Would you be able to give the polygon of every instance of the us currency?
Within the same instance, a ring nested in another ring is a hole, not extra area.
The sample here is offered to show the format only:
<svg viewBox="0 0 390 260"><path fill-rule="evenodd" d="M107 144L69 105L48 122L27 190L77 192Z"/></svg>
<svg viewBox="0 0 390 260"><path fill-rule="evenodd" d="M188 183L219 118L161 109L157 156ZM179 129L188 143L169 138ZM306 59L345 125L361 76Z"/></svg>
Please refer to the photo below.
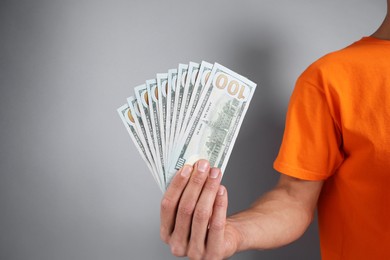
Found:
<svg viewBox="0 0 390 260"><path fill-rule="evenodd" d="M149 113L153 134L154 142L156 150L156 155L159 158L156 158L161 166L161 170L162 178L165 184L166 180L165 175L165 165L164 161L165 151L165 141L162 137L160 125L159 114L159 109L158 100L161 96L160 90L157 86L157 79L146 80L147 91L149 99L148 106L149 104Z"/></svg>
<svg viewBox="0 0 390 260"><path fill-rule="evenodd" d="M194 111L194 116L190 121L185 134L177 150L167 175L167 185L169 185L170 181L177 170L178 170L185 164L191 165L200 159L207 159L212 167L217 167L224 171L243 119L255 90L256 84L240 75L215 62L210 77L206 84L199 100L199 104Z"/></svg>
<svg viewBox="0 0 390 260"><path fill-rule="evenodd" d="M170 135L171 141L170 139L171 145L170 151L171 153L176 150L175 149L177 144L178 143L174 141L178 139L178 133L179 117L181 105L183 99L185 83L187 76L188 69L188 65L186 64L179 64L178 69L176 88L175 93L174 110L172 116L173 116L171 124L171 131ZM170 161L169 164L171 163Z"/></svg>
<svg viewBox="0 0 390 260"><path fill-rule="evenodd" d="M142 137L136 128L136 125L134 113L132 113L128 104L123 105L117 109L117 111L125 127L137 149L139 151L142 158L151 172L156 182L159 184L153 163L150 158L150 156L145 148L144 142L142 141ZM163 191L163 186L159 185L161 190Z"/></svg>
<svg viewBox="0 0 390 260"><path fill-rule="evenodd" d="M183 125L185 116L188 109L189 103L190 102L195 83L199 70L200 64L194 62L190 62L188 66L187 76L186 77L183 96L181 104L181 107L179 108L178 127L177 132L178 140L180 140L180 137L182 133Z"/></svg>
<svg viewBox="0 0 390 260"><path fill-rule="evenodd" d="M141 115L137 101L135 97L131 96L131 97L127 98L129 110L128 113L128 117L131 118L131 122L133 122L133 125L135 129L144 148L146 156L152 165L153 171L154 176L157 177L158 171L157 173L155 161L152 154L152 150L150 146L150 139L147 139L147 137L144 125L142 120Z"/></svg>
<svg viewBox="0 0 390 260"><path fill-rule="evenodd" d="M184 118L183 123L182 129L180 135L180 139L182 139L188 126L189 121L192 117L194 113L194 111L198 103L198 101L209 77L213 66L214 65L205 61L202 61L198 72L195 81L190 99L190 101L187 107L187 111ZM193 81L194 77L191 77L191 81Z"/></svg>
<svg viewBox="0 0 390 260"><path fill-rule="evenodd" d="M134 88L134 92L141 115L142 121L145 128L145 133L149 142L150 147L153 154L153 158L155 159L155 164L159 179L159 183L164 187L165 180L161 163L160 158L159 148L157 147L155 142L153 128L151 119L150 114L150 107L149 109L150 98L145 84L143 84Z"/></svg>
<svg viewBox="0 0 390 260"><path fill-rule="evenodd" d="M168 73L160 73L156 75L156 76L158 91L158 93L162 93L161 94L158 99L159 115L159 123L160 127L161 137L163 139L163 143L165 152L164 159L164 164L167 165L167 157L168 151L166 142L167 138L166 129L167 131L168 124L166 123L170 120L166 117L170 112L169 108L170 108L168 105L170 100L168 100L169 96L168 94L170 90L169 91L168 80Z"/></svg>
<svg viewBox="0 0 390 260"><path fill-rule="evenodd" d="M167 146L168 150L168 156L167 161L169 166L171 158L174 137L172 133L173 117L175 109L175 101L177 86L177 82L178 70L176 69L171 69L169 70L168 71L168 89L169 89L167 101L168 102L167 107L169 106L169 114L167 114L168 121L167 122L167 129L166 129L168 144Z"/></svg>

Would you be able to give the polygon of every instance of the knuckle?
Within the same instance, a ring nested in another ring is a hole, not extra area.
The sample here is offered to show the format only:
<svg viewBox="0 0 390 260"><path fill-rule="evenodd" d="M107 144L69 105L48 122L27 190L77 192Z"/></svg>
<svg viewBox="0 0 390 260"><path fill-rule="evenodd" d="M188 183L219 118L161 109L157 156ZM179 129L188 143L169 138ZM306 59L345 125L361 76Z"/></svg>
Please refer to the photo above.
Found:
<svg viewBox="0 0 390 260"><path fill-rule="evenodd" d="M225 226L225 222L227 221L224 220L215 220L211 222L210 225L209 229L212 230L216 231L220 231L224 230Z"/></svg>
<svg viewBox="0 0 390 260"><path fill-rule="evenodd" d="M200 207L196 209L194 213L194 219L199 222L204 222L208 221L211 215L211 211L209 209Z"/></svg>
<svg viewBox="0 0 390 260"><path fill-rule="evenodd" d="M197 175L198 176L195 176L190 180L192 184L199 186L202 186L204 184L205 178L201 176Z"/></svg>
<svg viewBox="0 0 390 260"><path fill-rule="evenodd" d="M170 184L169 183L168 189L181 190L183 189L183 182L182 180L178 180L176 177L175 180L174 178Z"/></svg>
<svg viewBox="0 0 390 260"><path fill-rule="evenodd" d="M161 202L161 210L166 211L168 211L174 209L176 205L175 204L172 200L165 196L164 196Z"/></svg>
<svg viewBox="0 0 390 260"><path fill-rule="evenodd" d="M204 256L203 260L220 260L224 258L218 253L216 252L209 252Z"/></svg>
<svg viewBox="0 0 390 260"><path fill-rule="evenodd" d="M164 243L168 244L171 236L170 235L170 230L168 230L168 228L162 225L160 227L160 238Z"/></svg>
<svg viewBox="0 0 390 260"><path fill-rule="evenodd" d="M194 211L194 206L190 204L185 204L180 206L179 205L178 211L178 215L182 217L188 217L192 216L192 215Z"/></svg>
<svg viewBox="0 0 390 260"><path fill-rule="evenodd" d="M199 246L197 244L190 241L190 243L188 247L188 250L187 255L190 257L195 257L198 253L199 255L200 250Z"/></svg>
<svg viewBox="0 0 390 260"><path fill-rule="evenodd" d="M169 240L169 236L165 231L163 228L161 228L160 233L160 238L164 243L168 244Z"/></svg>
<svg viewBox="0 0 390 260"><path fill-rule="evenodd" d="M199 254L200 253L194 250L189 250L187 255L189 259L194 260L198 260L202 259L201 255Z"/></svg>
<svg viewBox="0 0 390 260"><path fill-rule="evenodd" d="M216 200L215 203L215 207L219 208L223 208L227 207L227 202L223 200Z"/></svg>
<svg viewBox="0 0 390 260"><path fill-rule="evenodd" d="M203 259L203 256L202 258L204 251L204 245L196 243L190 243L187 254L190 259Z"/></svg>
<svg viewBox="0 0 390 260"><path fill-rule="evenodd" d="M205 190L212 191L216 191L219 187L219 182L215 180L211 180L207 181L207 182L204 187Z"/></svg>
<svg viewBox="0 0 390 260"><path fill-rule="evenodd" d="M171 245L170 249L172 254L173 255L177 257L181 257L186 256L185 251L185 249L183 247L179 246L177 246Z"/></svg>

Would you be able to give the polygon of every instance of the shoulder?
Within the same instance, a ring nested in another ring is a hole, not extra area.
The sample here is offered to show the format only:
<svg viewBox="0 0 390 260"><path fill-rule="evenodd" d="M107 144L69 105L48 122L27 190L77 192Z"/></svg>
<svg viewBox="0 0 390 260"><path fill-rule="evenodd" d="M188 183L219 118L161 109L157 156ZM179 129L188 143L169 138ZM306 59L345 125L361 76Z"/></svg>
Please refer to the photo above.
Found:
<svg viewBox="0 0 390 260"><path fill-rule="evenodd" d="M327 82L331 80L345 79L350 74L351 70L355 70L355 68L360 66L359 63L364 63L365 59L366 51L367 46L360 41L355 42L345 48L328 53L312 63L300 76L297 81L306 81L313 84L318 85L318 83L323 83Z"/></svg>

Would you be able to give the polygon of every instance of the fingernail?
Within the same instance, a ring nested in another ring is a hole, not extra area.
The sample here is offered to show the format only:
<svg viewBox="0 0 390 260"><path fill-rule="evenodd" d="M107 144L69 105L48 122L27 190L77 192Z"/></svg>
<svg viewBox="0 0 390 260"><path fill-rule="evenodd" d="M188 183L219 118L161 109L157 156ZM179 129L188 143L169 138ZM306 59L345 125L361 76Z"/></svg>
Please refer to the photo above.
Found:
<svg viewBox="0 0 390 260"><path fill-rule="evenodd" d="M181 175L186 178L188 178L191 174L192 171L192 167L188 165L185 165L182 169L181 171Z"/></svg>
<svg viewBox="0 0 390 260"><path fill-rule="evenodd" d="M223 186L220 186L218 191L218 195L221 195L219 196L224 195L225 189Z"/></svg>
<svg viewBox="0 0 390 260"><path fill-rule="evenodd" d="M198 167L198 171L203 172L205 172L209 170L209 162L206 160L201 160L198 162L197 169Z"/></svg>
<svg viewBox="0 0 390 260"><path fill-rule="evenodd" d="M209 175L210 177L210 178L214 179L218 177L219 173L219 169L217 168L212 168Z"/></svg>

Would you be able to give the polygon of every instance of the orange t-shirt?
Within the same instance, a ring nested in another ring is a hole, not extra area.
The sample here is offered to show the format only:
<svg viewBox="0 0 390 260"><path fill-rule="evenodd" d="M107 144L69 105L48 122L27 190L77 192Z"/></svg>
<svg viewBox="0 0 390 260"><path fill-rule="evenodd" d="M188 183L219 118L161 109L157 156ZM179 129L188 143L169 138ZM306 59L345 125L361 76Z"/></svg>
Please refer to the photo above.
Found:
<svg viewBox="0 0 390 260"><path fill-rule="evenodd" d="M314 62L298 79L289 104L283 141L277 158L274 163L274 168L280 172L298 178L308 180L326 180L319 199L318 208L321 254L324 260L390 259L390 41L382 40L371 37L363 37L362 39L343 49L329 54Z"/></svg>

